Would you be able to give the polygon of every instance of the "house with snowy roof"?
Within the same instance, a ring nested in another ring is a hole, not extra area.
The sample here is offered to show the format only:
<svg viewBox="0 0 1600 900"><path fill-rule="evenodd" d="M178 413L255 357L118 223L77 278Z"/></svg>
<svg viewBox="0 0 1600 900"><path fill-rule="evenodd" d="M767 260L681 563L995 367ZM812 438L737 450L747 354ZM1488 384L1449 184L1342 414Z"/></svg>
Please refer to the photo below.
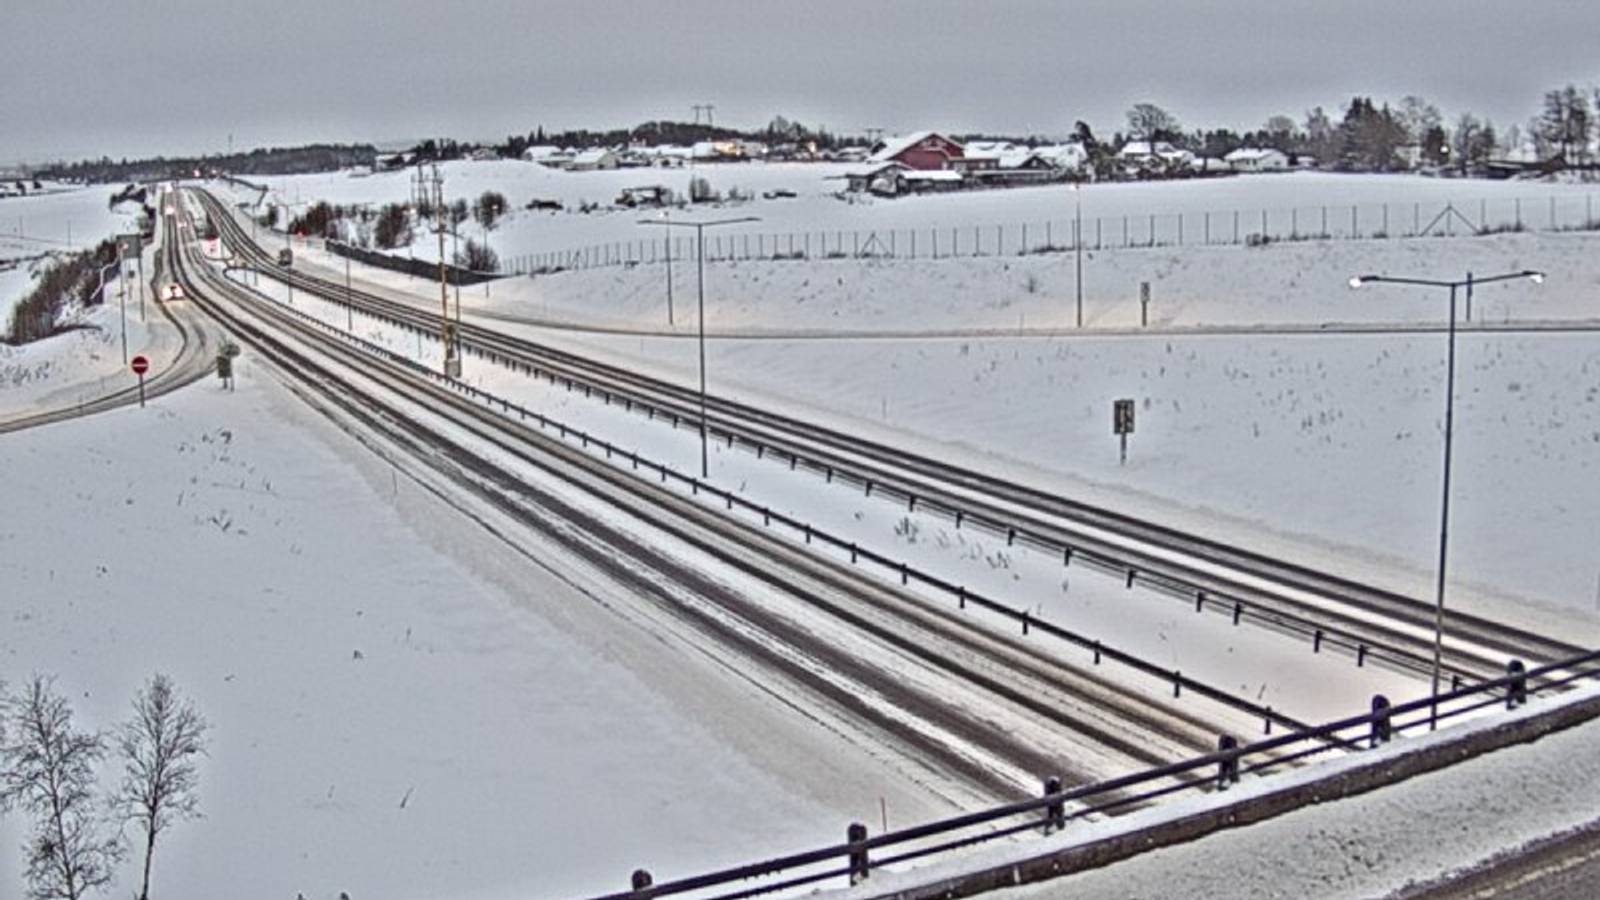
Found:
<svg viewBox="0 0 1600 900"><path fill-rule="evenodd" d="M1278 171L1286 170L1290 167L1288 155L1274 148L1239 148L1225 155L1223 159L1234 171L1245 172Z"/></svg>
<svg viewBox="0 0 1600 900"><path fill-rule="evenodd" d="M589 148L573 155L565 167L570 171L583 171L606 170L618 168L620 158L616 152L607 148Z"/></svg>
<svg viewBox="0 0 1600 900"><path fill-rule="evenodd" d="M930 131L920 131L907 135L887 138L874 145L873 153L867 162L874 163L898 162L914 170L930 171L956 168L954 162L964 158L964 149L962 145L940 134Z"/></svg>
<svg viewBox="0 0 1600 900"><path fill-rule="evenodd" d="M1143 141L1129 140L1118 152L1116 158L1123 168L1131 174L1146 174L1154 172L1188 171L1193 165L1196 156L1190 151L1179 149L1167 141Z"/></svg>
<svg viewBox="0 0 1600 900"><path fill-rule="evenodd" d="M563 167L572 158L572 154L553 145L537 145L527 147L522 154L524 160L555 168Z"/></svg>

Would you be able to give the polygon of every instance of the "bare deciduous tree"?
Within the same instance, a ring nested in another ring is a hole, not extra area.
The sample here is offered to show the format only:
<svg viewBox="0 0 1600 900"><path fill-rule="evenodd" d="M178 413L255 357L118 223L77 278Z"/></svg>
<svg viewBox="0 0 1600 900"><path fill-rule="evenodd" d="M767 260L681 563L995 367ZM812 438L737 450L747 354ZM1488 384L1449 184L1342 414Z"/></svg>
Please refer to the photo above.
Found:
<svg viewBox="0 0 1600 900"><path fill-rule="evenodd" d="M1152 103L1144 102L1136 104L1128 110L1126 115L1128 127L1132 137L1146 141L1171 140L1176 137L1181 128L1178 119L1162 107Z"/></svg>
<svg viewBox="0 0 1600 900"><path fill-rule="evenodd" d="M36 674L20 694L4 698L5 717L11 725L0 739L0 803L26 811L35 818L35 829L25 847L27 854L25 878L31 900L76 900L111 883L121 852L121 841L107 833L106 824L94 801L94 767L104 754L104 740L98 733L80 732L73 729L71 710L65 699L54 693L53 679Z"/></svg>
<svg viewBox="0 0 1600 900"><path fill-rule="evenodd" d="M190 701L179 694L168 677L157 673L133 700L134 715L120 726L117 736L117 749L123 764L123 779L113 801L125 821L136 825L144 838L144 865L139 900L148 900L152 857L158 836L175 822L198 817L198 758L206 753L206 732L209 726Z"/></svg>

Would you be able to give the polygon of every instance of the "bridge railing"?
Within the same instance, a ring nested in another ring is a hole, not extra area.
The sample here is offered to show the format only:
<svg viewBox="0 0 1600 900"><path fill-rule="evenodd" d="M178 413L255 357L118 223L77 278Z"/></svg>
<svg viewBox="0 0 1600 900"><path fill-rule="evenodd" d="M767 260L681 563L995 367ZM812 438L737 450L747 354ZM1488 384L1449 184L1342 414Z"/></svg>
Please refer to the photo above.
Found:
<svg viewBox="0 0 1600 900"><path fill-rule="evenodd" d="M1372 711L1243 745L1229 735L1220 736L1218 751L1180 762L1065 790L1057 778L1044 779L1041 796L870 837L864 824L851 823L841 843L657 884L644 869L633 872L632 889L602 896L596 900L627 900L686 895L727 900L844 880L853 885L869 878L871 871L1031 831L1049 834L1084 819L1127 811L1175 793L1225 791L1246 775L1276 771L1314 756L1338 752L1355 753L1385 745L1398 736L1430 730L1440 723L1486 712L1493 707L1519 708L1533 695L1557 691L1580 680L1600 677L1600 650L1530 669L1513 660L1505 676L1401 704L1392 704L1380 695L1373 698Z"/></svg>

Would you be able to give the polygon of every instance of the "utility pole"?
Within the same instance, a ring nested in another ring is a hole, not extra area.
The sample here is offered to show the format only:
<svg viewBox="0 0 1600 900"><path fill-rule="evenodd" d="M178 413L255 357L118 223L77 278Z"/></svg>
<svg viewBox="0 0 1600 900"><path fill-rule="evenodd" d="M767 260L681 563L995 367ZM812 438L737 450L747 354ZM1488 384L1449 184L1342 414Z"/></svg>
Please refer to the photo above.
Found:
<svg viewBox="0 0 1600 900"><path fill-rule="evenodd" d="M141 324L146 321L145 314L144 293L144 276L142 262L143 257L142 246L137 260L138 280L138 290L140 317Z"/></svg>
<svg viewBox="0 0 1600 900"><path fill-rule="evenodd" d="M126 289L125 266L123 254L123 242L118 239L118 260L117 264L119 296L119 304L121 312L121 340L124 365L128 363L126 320Z"/></svg>
<svg viewBox="0 0 1600 900"><path fill-rule="evenodd" d="M445 206L443 190L443 177L437 163L432 163L432 175L423 186L432 188L429 198L434 218L434 229L438 240L439 280L441 295L441 338L443 349L443 370L446 377L459 378L461 374L461 362L458 351L458 338L450 322L449 290L445 252ZM419 169L419 179L422 174Z"/></svg>

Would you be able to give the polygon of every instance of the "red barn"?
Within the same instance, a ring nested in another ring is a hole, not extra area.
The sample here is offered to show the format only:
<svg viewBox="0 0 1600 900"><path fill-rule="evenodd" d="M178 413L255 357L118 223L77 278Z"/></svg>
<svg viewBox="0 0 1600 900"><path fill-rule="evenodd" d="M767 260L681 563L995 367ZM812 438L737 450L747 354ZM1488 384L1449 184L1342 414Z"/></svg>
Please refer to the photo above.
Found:
<svg viewBox="0 0 1600 900"><path fill-rule="evenodd" d="M949 138L931 131L924 131L885 140L876 145L870 161L876 163L897 162L915 170L940 170L952 168L952 161L963 159L964 154L963 147Z"/></svg>

